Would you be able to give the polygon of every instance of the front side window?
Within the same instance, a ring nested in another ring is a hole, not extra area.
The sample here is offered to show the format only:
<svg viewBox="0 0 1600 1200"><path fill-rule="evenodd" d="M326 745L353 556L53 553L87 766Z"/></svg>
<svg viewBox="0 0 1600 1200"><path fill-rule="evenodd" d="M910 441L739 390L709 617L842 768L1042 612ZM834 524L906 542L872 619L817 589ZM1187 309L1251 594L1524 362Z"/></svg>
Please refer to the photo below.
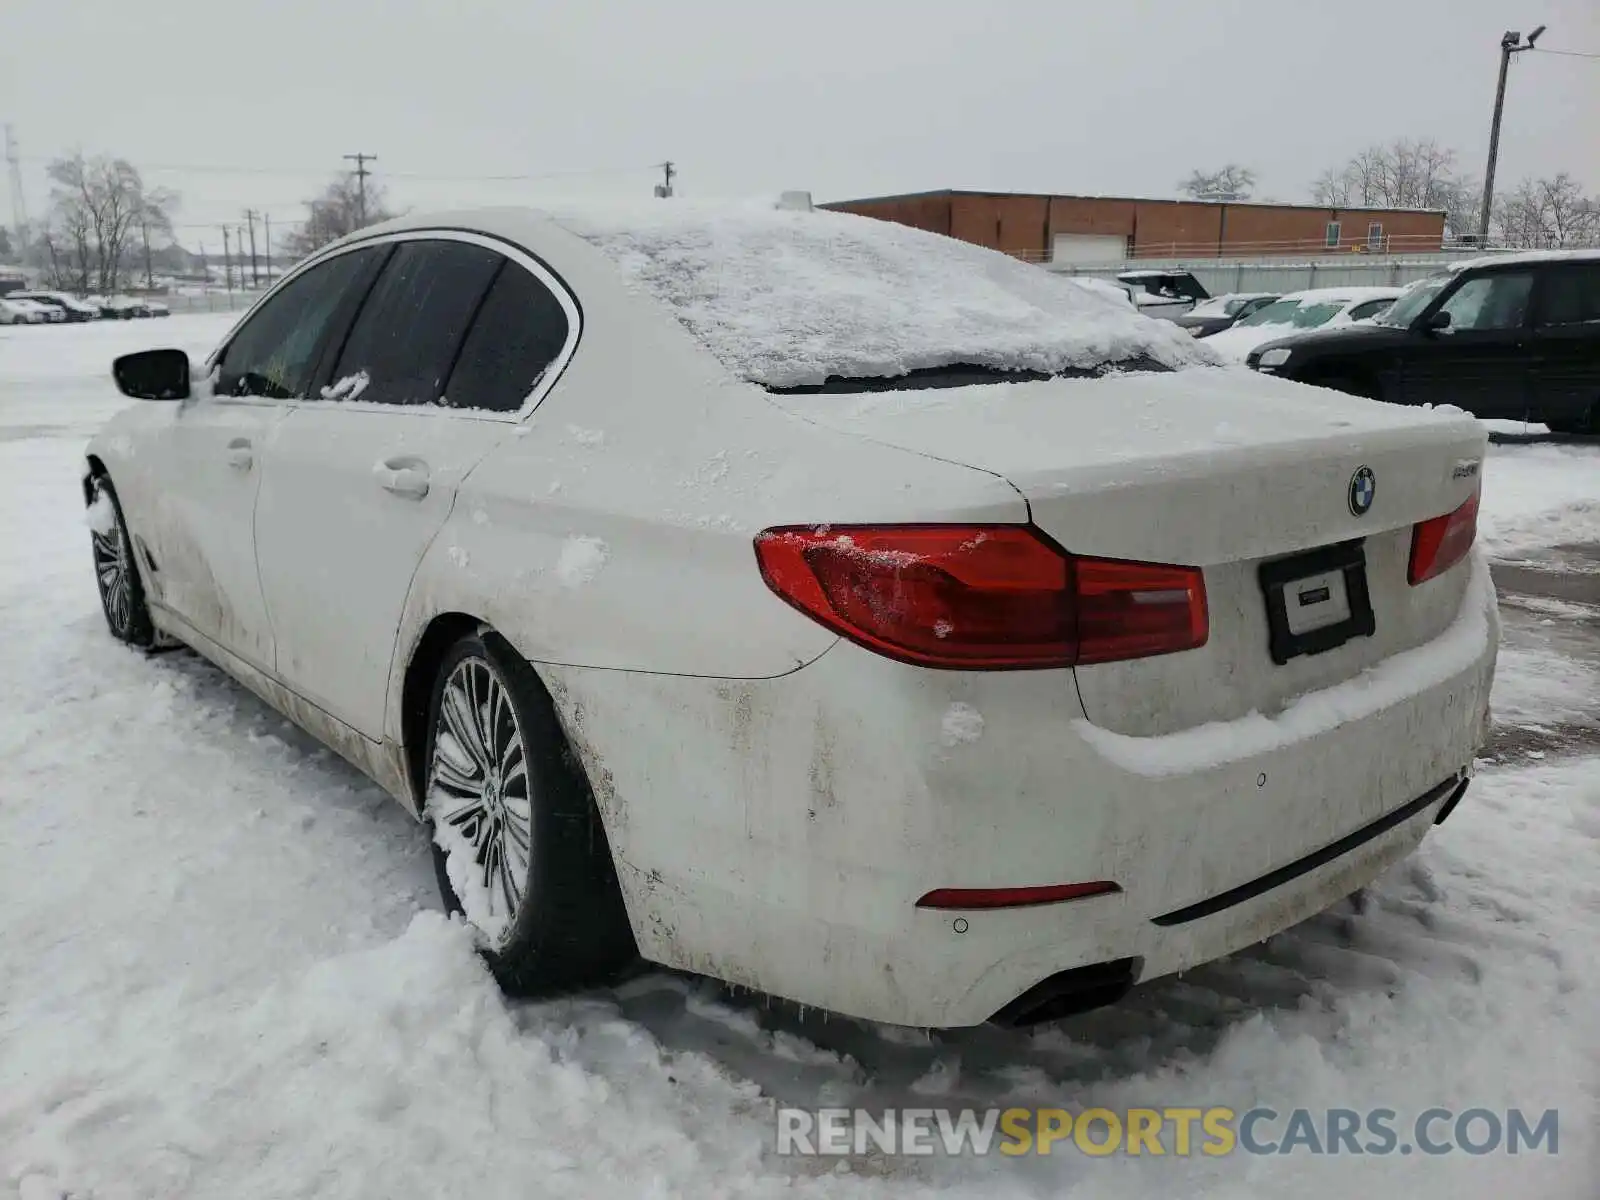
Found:
<svg viewBox="0 0 1600 1200"><path fill-rule="evenodd" d="M1349 316L1352 321L1360 321L1374 317L1390 307L1394 302L1389 299L1380 299L1370 301L1357 305L1350 310Z"/></svg>
<svg viewBox="0 0 1600 1200"><path fill-rule="evenodd" d="M1467 280L1441 305L1441 310L1450 314L1449 329L1459 331L1486 331L1519 328L1525 323L1533 284L1533 275L1529 272L1487 274Z"/></svg>
<svg viewBox="0 0 1600 1200"><path fill-rule="evenodd" d="M324 398L404 405L437 403L468 328L503 259L497 252L476 245L440 239L401 242L371 290L348 336Z"/></svg>
<svg viewBox="0 0 1600 1200"><path fill-rule="evenodd" d="M219 357L215 394L288 399L307 395L326 333L345 301L354 299L365 288L387 252L387 247L373 247L342 254L308 269L266 300L238 331Z"/></svg>
<svg viewBox="0 0 1600 1200"><path fill-rule="evenodd" d="M570 328L567 315L557 297L536 276L508 260L493 284L464 343L440 403L455 408L508 412L519 411L546 371L557 359L567 343Z"/></svg>

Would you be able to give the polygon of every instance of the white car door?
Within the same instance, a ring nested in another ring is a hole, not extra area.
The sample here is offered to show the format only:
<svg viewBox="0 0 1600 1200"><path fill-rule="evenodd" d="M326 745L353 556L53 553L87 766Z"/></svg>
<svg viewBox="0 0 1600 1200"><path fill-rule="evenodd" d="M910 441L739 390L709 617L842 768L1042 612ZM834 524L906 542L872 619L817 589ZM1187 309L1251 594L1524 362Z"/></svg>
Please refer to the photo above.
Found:
<svg viewBox="0 0 1600 1200"><path fill-rule="evenodd" d="M288 686L345 724L373 740L381 739L389 669L407 592L423 555L449 515L459 483L512 428L538 372L505 393L502 365L507 343L495 315L517 287L544 286L527 269L507 260L491 241L468 234L425 233L402 236L359 313L320 399L296 405L278 432L257 511L257 557L277 643L277 674ZM557 346L540 367L547 366L577 329L576 307L545 290L546 340Z"/></svg>
<svg viewBox="0 0 1600 1200"><path fill-rule="evenodd" d="M139 523L153 601L169 609L195 630L256 667L271 671L276 654L258 571L253 533L254 508L273 436L288 411L288 400L310 383L328 330L340 306L369 279L376 264L370 257L332 259L291 280L245 320L212 359L216 382L190 399L163 408L134 452L146 461L139 473L148 485L139 499L153 518Z"/></svg>

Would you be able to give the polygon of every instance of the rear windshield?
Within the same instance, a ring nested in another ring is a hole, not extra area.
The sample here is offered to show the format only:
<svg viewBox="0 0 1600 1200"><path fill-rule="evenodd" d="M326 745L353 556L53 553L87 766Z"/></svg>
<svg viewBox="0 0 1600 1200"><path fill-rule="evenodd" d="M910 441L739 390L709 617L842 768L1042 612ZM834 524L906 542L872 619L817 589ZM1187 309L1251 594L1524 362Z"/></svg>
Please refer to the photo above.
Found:
<svg viewBox="0 0 1600 1200"><path fill-rule="evenodd" d="M841 388L843 381L906 379L904 387L931 386L908 379L914 373L954 368L982 370L990 381L1101 372L1137 362L1168 369L1215 362L1213 355L1175 325L1151 319L1037 265L926 231L843 213L700 207L676 201L619 213L553 214L559 223L607 255L631 284L665 305L701 344L738 377L774 390Z"/></svg>
<svg viewBox="0 0 1600 1200"><path fill-rule="evenodd" d="M1052 378L1089 378L1135 371L1164 372L1173 369L1146 356L1104 364L1097 368L1071 368L1053 374L1029 370L1010 371L967 364L917 370L895 377L855 377L833 376L821 383L778 387L767 385L768 391L789 395L822 394L844 394L954 388L984 385L1042 381Z"/></svg>
<svg viewBox="0 0 1600 1200"><path fill-rule="evenodd" d="M1313 302L1284 299L1265 306L1240 322L1241 326L1287 325L1299 328L1313 328L1328 322L1343 309L1345 302L1338 300Z"/></svg>

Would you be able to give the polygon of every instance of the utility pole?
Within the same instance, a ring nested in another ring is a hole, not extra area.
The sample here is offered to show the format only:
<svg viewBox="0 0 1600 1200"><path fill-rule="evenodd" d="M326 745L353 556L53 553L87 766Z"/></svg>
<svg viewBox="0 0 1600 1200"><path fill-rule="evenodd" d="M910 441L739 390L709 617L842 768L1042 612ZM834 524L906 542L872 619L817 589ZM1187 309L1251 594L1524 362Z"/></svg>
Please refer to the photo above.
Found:
<svg viewBox="0 0 1600 1200"><path fill-rule="evenodd" d="M5 126L5 149L9 172L12 214L19 242L18 252L25 263L29 249L29 231L20 161L20 155L12 126L8 122Z"/></svg>
<svg viewBox="0 0 1600 1200"><path fill-rule="evenodd" d="M256 211L248 207L244 212L249 228L249 234L251 261L251 274L252 286L258 288L260 286L258 261L256 252L255 231L255 225Z"/></svg>
<svg viewBox="0 0 1600 1200"><path fill-rule="evenodd" d="M231 293L233 289L232 284L230 237L230 231L227 225L221 226L224 248L224 269L226 290Z"/></svg>
<svg viewBox="0 0 1600 1200"><path fill-rule="evenodd" d="M143 242L144 259L147 290L153 290L153 275L148 223L141 218L141 227Z"/></svg>
<svg viewBox="0 0 1600 1200"><path fill-rule="evenodd" d="M1487 245L1489 237L1494 197L1494 187L1509 64L1513 55L1534 48L1535 43L1547 27L1541 24L1530 33L1524 42L1520 32L1509 31L1504 34L1501 43L1501 57L1493 116L1479 228L1479 245Z"/></svg>
<svg viewBox="0 0 1600 1200"><path fill-rule="evenodd" d="M346 160L353 161L357 164L355 173L358 181L358 216L360 225L364 227L367 222L366 188L365 182L369 172L366 167L367 162L377 162L377 156L362 153L343 155Z"/></svg>
<svg viewBox="0 0 1600 1200"><path fill-rule="evenodd" d="M664 174L664 183L655 186L654 195L658 198L669 198L673 195L672 184L673 179L677 173L674 163L669 160L660 165Z"/></svg>
<svg viewBox="0 0 1600 1200"><path fill-rule="evenodd" d="M269 286L272 282L273 277L270 228L270 215L262 212L262 217L264 225L264 254Z"/></svg>

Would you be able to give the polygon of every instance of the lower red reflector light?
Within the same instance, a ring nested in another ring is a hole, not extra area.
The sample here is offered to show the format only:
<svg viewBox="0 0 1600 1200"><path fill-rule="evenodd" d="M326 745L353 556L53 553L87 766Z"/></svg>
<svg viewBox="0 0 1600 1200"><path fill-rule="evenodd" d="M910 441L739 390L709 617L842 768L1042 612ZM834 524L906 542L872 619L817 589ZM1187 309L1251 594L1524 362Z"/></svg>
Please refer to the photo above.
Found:
<svg viewBox="0 0 1600 1200"><path fill-rule="evenodd" d="M1029 887L986 889L943 888L930 891L917 901L916 907L946 910L977 910L1024 907L1051 904L1120 892L1120 886L1110 881L1092 882Z"/></svg>

